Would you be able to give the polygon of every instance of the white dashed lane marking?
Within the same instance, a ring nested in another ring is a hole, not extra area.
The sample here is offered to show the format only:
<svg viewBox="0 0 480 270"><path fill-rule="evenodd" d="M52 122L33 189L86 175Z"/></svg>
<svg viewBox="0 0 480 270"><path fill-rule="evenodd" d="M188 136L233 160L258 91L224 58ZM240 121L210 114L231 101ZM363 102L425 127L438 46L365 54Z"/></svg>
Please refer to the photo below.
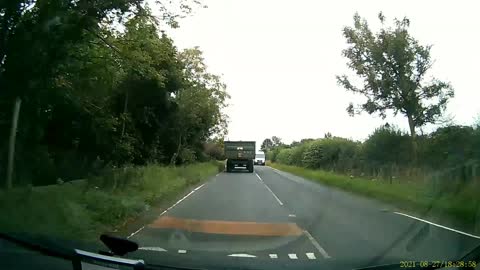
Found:
<svg viewBox="0 0 480 270"><path fill-rule="evenodd" d="M317 258L314 252L308 252L303 255L303 253L299 253L279 254L268 254L269 258L272 259L287 259L287 258L291 260L317 260ZM257 257L261 257L263 256L259 256Z"/></svg>
<svg viewBox="0 0 480 270"><path fill-rule="evenodd" d="M247 254L231 254L227 256L232 257L237 257L252 258L256 258L256 256L255 255Z"/></svg>
<svg viewBox="0 0 480 270"><path fill-rule="evenodd" d="M291 259L298 259L298 258L296 254L288 254L288 257Z"/></svg>
<svg viewBox="0 0 480 270"><path fill-rule="evenodd" d="M283 258L285 259L287 258L291 260L306 260L304 259L312 260L316 260L317 258L314 252L306 252L305 256L301 253L297 255L297 253L281 254L271 253L273 254L268 254L269 259L279 259ZM229 254L228 257L251 258L263 257L266 255L258 255L243 253L237 253L233 254ZM140 247L139 250L151 251L160 252L169 252L165 249L160 247ZM179 254L186 254L187 250L180 249L175 251L171 250L171 252L176 252Z"/></svg>
<svg viewBox="0 0 480 270"><path fill-rule="evenodd" d="M260 181L260 183L261 181L264 185L277 201L279 204L279 205L283 206L283 203L276 195L266 184L256 172L255 174Z"/></svg>
<svg viewBox="0 0 480 270"><path fill-rule="evenodd" d="M307 258L311 260L315 260L316 258L315 254L313 253L306 253Z"/></svg>

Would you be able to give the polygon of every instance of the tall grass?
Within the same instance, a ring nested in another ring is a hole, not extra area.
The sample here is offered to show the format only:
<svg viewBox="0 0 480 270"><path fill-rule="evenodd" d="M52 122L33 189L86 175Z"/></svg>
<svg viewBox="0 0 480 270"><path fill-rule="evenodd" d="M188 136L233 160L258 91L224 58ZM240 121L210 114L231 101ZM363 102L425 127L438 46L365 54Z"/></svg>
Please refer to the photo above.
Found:
<svg viewBox="0 0 480 270"><path fill-rule="evenodd" d="M153 165L136 168L124 168L114 171L106 172L104 176L92 178L79 184L63 183L65 184L36 188L24 188L8 191L0 191L0 231L51 235L69 239L95 239L101 232L113 230L123 225L127 219L131 218L150 208L153 204L161 202L177 196L190 187L204 181L221 169L217 162L195 164L176 168Z"/></svg>
<svg viewBox="0 0 480 270"><path fill-rule="evenodd" d="M320 170L315 170L275 163L269 163L270 166L305 178L317 182L386 202L406 210L422 212L427 210L435 215L440 215L454 221L454 223L464 226L474 231L480 232L480 222L478 214L480 211L480 185L474 182L465 184L460 183L444 184L434 190L432 186L421 181L376 181L355 177L350 177Z"/></svg>

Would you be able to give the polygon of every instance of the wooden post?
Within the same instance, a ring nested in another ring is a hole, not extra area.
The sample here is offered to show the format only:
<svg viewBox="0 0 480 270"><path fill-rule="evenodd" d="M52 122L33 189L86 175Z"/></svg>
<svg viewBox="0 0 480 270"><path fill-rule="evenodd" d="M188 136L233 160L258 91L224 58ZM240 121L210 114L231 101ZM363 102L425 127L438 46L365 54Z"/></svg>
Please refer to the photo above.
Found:
<svg viewBox="0 0 480 270"><path fill-rule="evenodd" d="M8 160L6 180L6 189L8 189L12 188L12 182L14 167L14 163L15 145L16 137L18 122L19 115L21 103L21 100L18 96L15 100L13 111L11 128L9 141Z"/></svg>
<svg viewBox="0 0 480 270"><path fill-rule="evenodd" d="M129 94L128 89L127 89L125 98L124 103L123 120L121 133L121 137L123 138L125 133L126 120L126 116L128 103Z"/></svg>

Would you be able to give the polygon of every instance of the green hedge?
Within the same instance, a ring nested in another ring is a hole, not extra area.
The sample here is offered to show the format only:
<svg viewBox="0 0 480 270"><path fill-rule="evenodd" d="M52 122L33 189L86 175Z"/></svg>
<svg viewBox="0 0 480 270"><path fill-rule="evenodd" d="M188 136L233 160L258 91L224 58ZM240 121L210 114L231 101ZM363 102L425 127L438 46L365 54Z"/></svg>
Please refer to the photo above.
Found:
<svg viewBox="0 0 480 270"><path fill-rule="evenodd" d="M313 169L319 169L352 175L386 179L396 179L429 181L439 173L445 176L443 181L480 181L480 127L456 126L442 127L430 134L418 136L416 141L417 151L415 156L413 149L412 138L406 133L394 127L386 125L376 129L365 142L360 142L338 137L328 137L311 141L298 142L270 149L267 154L267 160L288 165L293 165Z"/></svg>

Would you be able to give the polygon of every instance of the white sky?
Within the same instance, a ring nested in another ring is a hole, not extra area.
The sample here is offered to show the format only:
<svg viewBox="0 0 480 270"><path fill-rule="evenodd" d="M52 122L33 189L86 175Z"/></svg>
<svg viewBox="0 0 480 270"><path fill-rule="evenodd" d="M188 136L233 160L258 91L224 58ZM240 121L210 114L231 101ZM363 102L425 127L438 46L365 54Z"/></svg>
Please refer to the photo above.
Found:
<svg viewBox="0 0 480 270"><path fill-rule="evenodd" d="M231 98L227 112L230 118L228 140L256 140L259 144L265 138L274 135L281 137L287 143L297 139L322 137L326 131L334 135L361 140L365 139L374 129L387 121L407 130L407 120L402 117L382 119L365 113L360 116L349 117L345 110L349 102L359 99L336 84L335 75L349 72L341 52L347 46L341 28L353 24L353 15L357 10L375 30L378 25L377 13L382 10L389 22L395 17L400 18L406 16L411 20L411 34L423 44L433 44L432 58L436 60L431 74L442 80L450 81L454 87L456 96L448 105L448 110L458 124L471 124L480 111L480 90L478 84L479 45L480 17L478 13L480 6L479 1L390 1L384 0L372 1L345 0L335 1L304 0L204 0L208 8L197 11L195 15L181 21L180 28L170 33L179 48L199 46L212 73L222 74Z"/></svg>

